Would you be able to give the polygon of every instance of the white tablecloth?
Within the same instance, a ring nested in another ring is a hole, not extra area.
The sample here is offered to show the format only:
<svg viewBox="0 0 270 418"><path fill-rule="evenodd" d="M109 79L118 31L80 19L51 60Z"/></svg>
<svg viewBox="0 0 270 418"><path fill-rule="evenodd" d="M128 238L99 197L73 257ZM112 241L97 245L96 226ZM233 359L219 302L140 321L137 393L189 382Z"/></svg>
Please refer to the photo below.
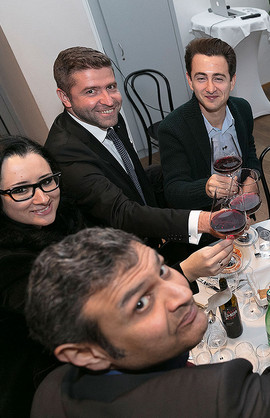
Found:
<svg viewBox="0 0 270 418"><path fill-rule="evenodd" d="M262 317L255 321L246 321L242 316L243 328L243 332L241 336L235 339L228 339L227 347L233 350L238 343L242 341L248 341L252 343L255 349L258 345L263 344L267 344L267 338L265 326L265 320L263 315ZM268 276L269 274L269 282L270 280L270 259L258 258L254 257L254 247L250 247L251 261L248 268L252 266L254 273L263 266L268 266L267 271ZM205 286L198 282L200 290L199 294L194 295L194 299L198 302L205 305L207 301L211 294L215 294L215 291L211 291L211 289L206 290ZM267 220L254 225L255 227L259 225L264 227L270 230L270 220ZM245 271L241 274L245 275ZM216 315L219 315L218 311ZM241 314L241 307L240 312Z"/></svg>
<svg viewBox="0 0 270 418"><path fill-rule="evenodd" d="M196 35L197 31L203 32L207 36L220 38L226 42L234 48L237 45L252 32L266 30L270 33L270 21L268 13L264 10L253 8L234 7L235 10L243 11L247 14L261 13L260 17L244 20L242 20L239 16L234 18L226 18L207 11L197 14L191 18L192 30Z"/></svg>

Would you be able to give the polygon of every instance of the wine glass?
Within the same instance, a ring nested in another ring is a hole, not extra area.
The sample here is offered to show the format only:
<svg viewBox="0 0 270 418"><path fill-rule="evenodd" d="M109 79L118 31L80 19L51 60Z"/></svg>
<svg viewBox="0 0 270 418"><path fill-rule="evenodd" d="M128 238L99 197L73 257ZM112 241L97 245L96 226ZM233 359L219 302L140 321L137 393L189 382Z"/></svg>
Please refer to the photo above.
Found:
<svg viewBox="0 0 270 418"><path fill-rule="evenodd" d="M239 209L239 206L243 204L247 215L253 214L259 209L261 205L261 201L259 185L259 178L258 174L255 170L247 168L241 168L234 173L234 179L241 188L242 192L241 202L236 198L231 201L231 207L235 209ZM254 228L249 228L249 230L236 240L236 243L240 245L252 245L256 240L258 236Z"/></svg>
<svg viewBox="0 0 270 418"><path fill-rule="evenodd" d="M228 235L236 235L240 233L245 229L246 223L246 215L242 198L242 194L240 186L237 193L233 192L231 186L226 196L220 197L223 193L219 193L219 189L217 186L214 196L210 216L210 224L212 229L221 234ZM237 198L238 206L232 207L231 202L236 200Z"/></svg>
<svg viewBox="0 0 270 418"><path fill-rule="evenodd" d="M253 366L253 372L255 372L258 370L259 366L259 361L255 351L252 345L248 342L240 342L235 348L235 354L236 358L244 358L250 361Z"/></svg>
<svg viewBox="0 0 270 418"><path fill-rule="evenodd" d="M270 346L267 344L261 344L256 348L256 352L259 362L259 373L262 374L265 369L270 366Z"/></svg>
<svg viewBox="0 0 270 418"><path fill-rule="evenodd" d="M219 134L211 138L211 158L213 170L219 174L230 175L239 168L241 167L242 163L242 159L238 148L235 140L231 134L227 133L223 135Z"/></svg>
<svg viewBox="0 0 270 418"><path fill-rule="evenodd" d="M222 323L216 315L215 315L211 309L208 314L208 325L206 337L207 345L210 350L217 349L217 350L212 356L212 362L220 362L227 361L233 358L233 354L231 350L224 348L227 342L227 334L225 329Z"/></svg>
<svg viewBox="0 0 270 418"><path fill-rule="evenodd" d="M254 297L254 293L252 288L250 287L252 286L247 286L244 291L243 294L245 298L245 300L244 304L242 308L242 314L246 321L254 321L258 319L263 316L265 312L264 308L258 305ZM253 277L253 271L251 267L249 267L249 271L246 273L248 280L249 283L252 282L254 283L254 278L248 276L252 275Z"/></svg>

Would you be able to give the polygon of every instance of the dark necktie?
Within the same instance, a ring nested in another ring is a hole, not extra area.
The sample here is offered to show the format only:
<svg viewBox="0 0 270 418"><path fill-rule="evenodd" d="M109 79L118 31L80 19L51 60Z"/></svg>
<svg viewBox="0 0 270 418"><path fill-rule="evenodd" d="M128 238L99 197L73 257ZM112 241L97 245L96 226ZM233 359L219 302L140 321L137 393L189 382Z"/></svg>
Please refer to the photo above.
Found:
<svg viewBox="0 0 270 418"><path fill-rule="evenodd" d="M128 175L130 176L144 203L146 204L144 196L137 176L135 171L130 160L129 155L122 142L118 136L112 128L109 128L107 132L106 138L112 141L114 144L122 160Z"/></svg>

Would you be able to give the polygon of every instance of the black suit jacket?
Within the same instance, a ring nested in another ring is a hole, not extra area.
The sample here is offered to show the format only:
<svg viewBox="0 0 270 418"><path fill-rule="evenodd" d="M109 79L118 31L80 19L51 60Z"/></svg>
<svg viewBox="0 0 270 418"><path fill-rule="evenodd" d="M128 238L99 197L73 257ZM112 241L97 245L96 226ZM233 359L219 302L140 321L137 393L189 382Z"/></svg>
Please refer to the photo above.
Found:
<svg viewBox="0 0 270 418"><path fill-rule="evenodd" d="M207 182L211 174L211 151L209 138L197 98L194 94L192 99L169 114L160 124L158 133L159 137L160 153L164 179L164 188L167 201L170 206L176 208L183 208L209 210L211 208L212 200L206 193L205 188ZM237 136L242 153L243 167L253 168L260 171L260 165L256 153L256 149L253 136L253 118L251 108L248 102L242 98L230 97L228 101L229 108L235 120L235 125Z"/></svg>
<svg viewBox="0 0 270 418"><path fill-rule="evenodd" d="M84 369L77 369L73 366L69 365L62 366L53 372L41 383L35 396L32 409L31 418L86 418L90 417L97 418L106 417L125 418L129 417L152 418L227 418L252 417L268 418L270 411L270 374L260 375L252 372L252 366L247 360L237 359L228 362L187 368L187 367L161 373L133 373L113 375L92 375Z"/></svg>
<svg viewBox="0 0 270 418"><path fill-rule="evenodd" d="M66 191L75 199L86 217L90 217L92 222L104 226L109 226L131 232L143 238L163 238L174 241L188 243L188 222L189 210L178 210L162 208L158 208L155 194L129 138L123 118L119 114L119 123L114 128L124 144L131 158L143 191L148 206L145 206L135 186L123 168L104 146L90 133L73 119L68 113L65 111L56 118L49 133L45 146L55 158L59 164L62 172Z"/></svg>

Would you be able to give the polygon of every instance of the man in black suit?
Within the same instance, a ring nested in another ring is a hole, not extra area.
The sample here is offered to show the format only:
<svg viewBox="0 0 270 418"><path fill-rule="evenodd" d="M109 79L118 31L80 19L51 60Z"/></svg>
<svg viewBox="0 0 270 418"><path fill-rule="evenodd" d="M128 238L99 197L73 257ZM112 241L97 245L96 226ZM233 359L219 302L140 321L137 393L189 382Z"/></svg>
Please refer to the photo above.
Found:
<svg viewBox="0 0 270 418"><path fill-rule="evenodd" d="M52 154L60 165L66 189L76 201L86 217L94 218L97 224L121 229L147 239L148 243L154 246L162 239L179 243L198 244L199 239L198 234L204 232L212 233L209 223L209 214L206 212L160 208L153 188L144 170L129 138L123 118L120 114L122 99L115 78L110 59L102 53L89 48L73 47L60 52L54 64L54 75L57 85L57 93L66 110L57 117L51 128L45 146ZM112 128L126 151L131 169L138 180L132 179L121 154L108 135L107 128ZM170 247L168 254L171 263L180 259L179 250L183 259L197 248L188 249L182 245L176 252ZM221 245L227 256L231 250L232 243L224 241ZM216 259L215 269L222 269L224 257L221 257L219 267ZM217 250L211 249L215 253L206 258L213 259L212 255L217 256Z"/></svg>
<svg viewBox="0 0 270 418"><path fill-rule="evenodd" d="M39 386L33 402L31 418L94 417L186 418L247 417L269 417L270 407L270 375L252 373L252 366L247 360L238 359L227 362L193 367L187 367L187 352L201 340L207 325L206 314L195 305L187 280L175 270L166 266L162 257L153 249L144 245L138 238L119 230L94 228L85 230L66 238L61 242L46 248L35 262L29 281L26 315L33 336L54 353L59 360L68 363L49 374Z"/></svg>

